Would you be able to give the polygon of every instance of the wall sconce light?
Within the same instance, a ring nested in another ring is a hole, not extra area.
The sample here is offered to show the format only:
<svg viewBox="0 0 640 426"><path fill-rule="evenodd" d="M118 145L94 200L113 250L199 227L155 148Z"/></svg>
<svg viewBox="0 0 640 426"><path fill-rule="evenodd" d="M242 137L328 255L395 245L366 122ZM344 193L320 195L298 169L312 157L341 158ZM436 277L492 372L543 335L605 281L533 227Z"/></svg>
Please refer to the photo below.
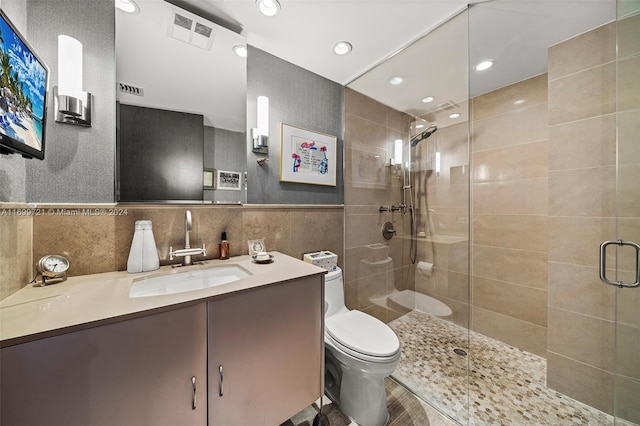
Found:
<svg viewBox="0 0 640 426"><path fill-rule="evenodd" d="M56 121L62 123L79 125L89 127L91 126L91 114L93 99L93 94L82 91L83 78L82 61L82 44L77 40L71 37L64 35L58 35L58 86L54 86L54 105L56 117Z"/></svg>
<svg viewBox="0 0 640 426"><path fill-rule="evenodd" d="M402 164L403 146L403 140L401 139L396 139L394 142L394 151L393 158L391 158L389 162L389 166L399 166Z"/></svg>
<svg viewBox="0 0 640 426"><path fill-rule="evenodd" d="M268 152L269 115L269 99L265 96L257 96L257 128L252 129L253 148L252 149L253 152L267 154Z"/></svg>
<svg viewBox="0 0 640 426"><path fill-rule="evenodd" d="M436 151L435 156L435 171L437 176L439 176L441 169L441 153L438 151Z"/></svg>

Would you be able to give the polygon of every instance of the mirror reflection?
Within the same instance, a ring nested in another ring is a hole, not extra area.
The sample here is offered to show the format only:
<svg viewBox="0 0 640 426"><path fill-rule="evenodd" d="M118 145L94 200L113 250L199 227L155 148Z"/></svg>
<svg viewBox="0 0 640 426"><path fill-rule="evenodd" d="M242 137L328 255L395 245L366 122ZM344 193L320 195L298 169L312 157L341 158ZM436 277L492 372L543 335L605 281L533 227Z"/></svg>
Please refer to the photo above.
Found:
<svg viewBox="0 0 640 426"><path fill-rule="evenodd" d="M117 123L117 201L124 202L195 202L236 203L245 201L244 174L246 167L245 145L246 99L246 41L244 37L190 12L161 0L138 2L140 9L131 13L116 10L116 35ZM228 176L241 180L229 185Z"/></svg>

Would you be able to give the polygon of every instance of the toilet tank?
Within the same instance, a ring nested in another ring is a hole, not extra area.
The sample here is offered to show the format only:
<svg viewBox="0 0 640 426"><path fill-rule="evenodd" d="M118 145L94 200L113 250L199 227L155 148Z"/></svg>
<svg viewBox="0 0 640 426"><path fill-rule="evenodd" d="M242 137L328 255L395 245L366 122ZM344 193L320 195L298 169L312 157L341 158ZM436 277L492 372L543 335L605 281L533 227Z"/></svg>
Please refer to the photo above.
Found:
<svg viewBox="0 0 640 426"><path fill-rule="evenodd" d="M347 311L344 299L344 291L342 271L338 266L336 270L328 272L325 276L325 317L330 317L340 312Z"/></svg>

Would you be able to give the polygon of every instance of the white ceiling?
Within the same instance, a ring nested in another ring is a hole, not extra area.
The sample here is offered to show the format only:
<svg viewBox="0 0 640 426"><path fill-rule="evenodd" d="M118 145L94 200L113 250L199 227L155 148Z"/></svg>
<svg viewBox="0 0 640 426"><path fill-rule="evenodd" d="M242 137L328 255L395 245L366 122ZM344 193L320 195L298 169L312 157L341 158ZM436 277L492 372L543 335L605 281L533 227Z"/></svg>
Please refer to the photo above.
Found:
<svg viewBox="0 0 640 426"><path fill-rule="evenodd" d="M541 73L546 71L546 50L551 45L609 21L615 18L615 0L497 0L493 1L425 0L279 0L282 6L280 13L272 18L261 15L255 5L255 0L171 0L171 2L197 12L206 17L241 32L249 44L338 83L349 86L396 109L418 116L434 110L432 105L451 100L461 105L468 98ZM495 59L498 65L480 75L467 69L481 59ZM332 51L332 46L343 39L353 44L353 50L348 56L337 56ZM400 75L406 79L402 85L391 87L387 81L393 75ZM436 96L436 101L430 105L419 102L426 95ZM159 48L172 39L158 37L153 42ZM468 16L459 14L469 3L473 3ZM141 7L156 0L137 0ZM118 80L120 80L120 54L118 60ZM425 33L430 35L416 43ZM196 77L189 72L189 81ZM118 34L122 25L117 21ZM451 20L450 25L440 25Z"/></svg>
<svg viewBox="0 0 640 426"><path fill-rule="evenodd" d="M246 44L245 38L227 29L211 24L215 31L214 42L210 50L205 50L169 36L169 28L173 20L175 9L167 2L155 0L137 0L141 11L136 14L128 14L120 11L116 11L116 81L142 88L144 96L138 96L117 92L117 99L124 104L158 108L204 115L204 125L244 132L246 109L246 60L235 55L232 49L235 44Z"/></svg>
<svg viewBox="0 0 640 426"><path fill-rule="evenodd" d="M189 4L239 25L249 44L308 70L341 84L345 84L398 50L427 32L466 6L466 0L279 0L282 6L279 14L273 17L267 17L259 13L254 0L183 0L175 2ZM347 40L353 45L353 51L347 56L334 55L332 48L336 42Z"/></svg>

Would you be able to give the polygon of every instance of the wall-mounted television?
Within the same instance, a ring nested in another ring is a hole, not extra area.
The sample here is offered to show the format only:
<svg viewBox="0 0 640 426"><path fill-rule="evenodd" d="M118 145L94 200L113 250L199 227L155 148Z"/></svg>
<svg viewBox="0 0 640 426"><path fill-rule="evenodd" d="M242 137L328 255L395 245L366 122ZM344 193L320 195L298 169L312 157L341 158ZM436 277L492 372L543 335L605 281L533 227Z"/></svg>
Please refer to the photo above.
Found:
<svg viewBox="0 0 640 426"><path fill-rule="evenodd" d="M47 96L49 69L11 22L4 12L0 10L0 153L5 154L17 153L29 158L44 159Z"/></svg>

